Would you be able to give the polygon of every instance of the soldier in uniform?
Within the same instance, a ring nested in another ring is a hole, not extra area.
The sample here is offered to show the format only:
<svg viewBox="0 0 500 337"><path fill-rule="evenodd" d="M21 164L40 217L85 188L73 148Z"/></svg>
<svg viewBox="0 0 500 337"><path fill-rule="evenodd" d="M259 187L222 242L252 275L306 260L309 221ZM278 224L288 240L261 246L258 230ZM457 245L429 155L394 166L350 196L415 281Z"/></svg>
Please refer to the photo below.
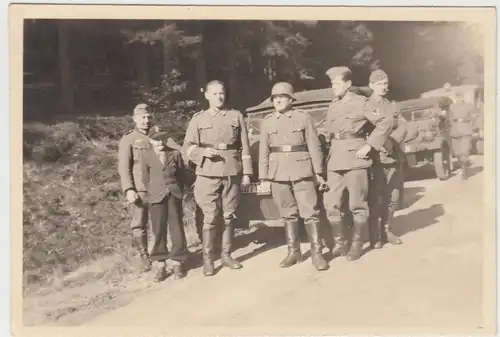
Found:
<svg viewBox="0 0 500 337"><path fill-rule="evenodd" d="M404 159L404 155L399 145L404 139L406 135L406 121L399 115L399 111L396 105L387 100L384 96L388 93L389 81L387 74L381 69L372 72L369 81L369 85L373 92L368 101L366 106L368 110L374 111L379 110L386 110L394 117L394 123L391 134L379 152L373 151L373 166L371 169L370 186L369 190L370 198L370 222L369 226L370 230L370 243L372 247L377 249L382 248L383 244L387 242L394 244L401 244L402 240L391 232L392 221L399 195L399 187L403 180L402 163Z"/></svg>
<svg viewBox="0 0 500 337"><path fill-rule="evenodd" d="M279 209L280 217L284 224L288 249L288 256L281 262L280 267L289 267L302 261L299 238L299 217L304 219L305 228L311 245L311 260L317 270L325 270L329 267L322 255L322 246L319 233L319 209L316 183L326 184L321 176L323 172L322 164L323 156L319 139L315 128L308 113L291 108L294 99L293 88L289 83L281 82L273 86L270 99L276 111L266 116L262 123L259 151L259 178L263 185L271 183L270 187L273 198Z"/></svg>
<svg viewBox="0 0 500 337"><path fill-rule="evenodd" d="M204 275L209 276L214 274L213 254L216 235L216 218L222 212L224 223L224 229L222 235L222 243L221 264L232 269L238 269L243 266L230 256L233 238L235 214L240 198L240 184L249 185L252 172L252 166L248 136L243 117L240 111L224 108L226 94L224 84L219 81L213 81L206 84L205 97L209 103L209 109L196 113L190 122L186 132L184 144L187 156L196 166L196 180L194 188L195 199L203 214L203 231L202 235L203 247L203 265Z"/></svg>
<svg viewBox="0 0 500 337"><path fill-rule="evenodd" d="M152 125L152 116L146 104L139 104L134 108L133 115L133 119L135 124L135 128L126 133L122 138L119 144L118 169L120 177L122 190L125 194L130 207L130 213L132 218L130 224L132 231L133 244L138 250L141 258L142 270L148 272L151 268L151 262L149 257L147 245L148 241L147 233L148 215L148 209L146 201L146 187L143 181L143 174L141 160L150 146L147 134Z"/></svg>
<svg viewBox="0 0 500 337"><path fill-rule="evenodd" d="M369 210L367 201L369 184L368 177L368 169L372 166L372 161L368 154L373 150L380 151L388 136L393 124L393 118L384 110L366 110L366 98L350 91L352 73L348 67L334 67L327 70L326 74L330 78L335 99L330 104L326 119L325 128L330 146L330 150L327 160L327 182L329 189L324 195L324 206L334 234L335 247L332 252L333 258L347 254L347 260L358 260L362 253L362 244L361 240L362 232L367 225ZM348 252L342 216L342 196L347 189L349 209L353 218L353 226L352 243ZM366 128L371 125L375 126L369 136L365 139Z"/></svg>
<svg viewBox="0 0 500 337"><path fill-rule="evenodd" d="M453 96L453 102L449 108L449 123L451 124L450 133L452 140L452 148L455 155L458 159L461 172L462 179L467 179L468 175L467 169L468 163L468 157L470 153L473 130L474 110L475 106L464 101L462 96L458 93Z"/></svg>

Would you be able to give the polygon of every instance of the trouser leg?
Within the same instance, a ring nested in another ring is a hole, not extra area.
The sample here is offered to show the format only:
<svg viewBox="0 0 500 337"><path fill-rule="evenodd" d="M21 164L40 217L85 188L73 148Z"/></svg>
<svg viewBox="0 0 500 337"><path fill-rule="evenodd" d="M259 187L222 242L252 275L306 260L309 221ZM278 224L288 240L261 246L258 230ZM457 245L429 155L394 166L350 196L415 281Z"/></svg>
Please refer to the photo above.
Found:
<svg viewBox="0 0 500 337"><path fill-rule="evenodd" d="M329 189L323 196L324 207L326 215L332 229L333 235L334 246L332 253L333 258L345 255L347 251L347 241L345 235L345 225L342 218L342 197L346 187L344 179L344 172L329 171L328 173L327 182Z"/></svg>

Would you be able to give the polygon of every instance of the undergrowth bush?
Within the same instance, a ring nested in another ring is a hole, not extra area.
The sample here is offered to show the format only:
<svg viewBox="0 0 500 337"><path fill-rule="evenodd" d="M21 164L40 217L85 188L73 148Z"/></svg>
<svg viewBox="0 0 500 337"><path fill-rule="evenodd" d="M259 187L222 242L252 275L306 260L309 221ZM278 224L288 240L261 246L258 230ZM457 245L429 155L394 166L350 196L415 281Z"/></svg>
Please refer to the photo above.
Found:
<svg viewBox="0 0 500 337"><path fill-rule="evenodd" d="M130 236L128 207L121 192L119 176L117 170L117 158L118 142L125 132L133 128L133 121L128 117L85 117L77 118L72 121L46 125L41 123L25 124L23 132L24 165L23 180L23 256L24 284L41 283L49 281L56 275L61 275L73 271L82 265L111 254L130 254ZM190 114L182 114L180 118L173 118L168 115L157 116L156 123L162 124L176 141L181 142ZM188 192L185 202L185 221L189 245L195 243L197 239L194 223L192 194Z"/></svg>

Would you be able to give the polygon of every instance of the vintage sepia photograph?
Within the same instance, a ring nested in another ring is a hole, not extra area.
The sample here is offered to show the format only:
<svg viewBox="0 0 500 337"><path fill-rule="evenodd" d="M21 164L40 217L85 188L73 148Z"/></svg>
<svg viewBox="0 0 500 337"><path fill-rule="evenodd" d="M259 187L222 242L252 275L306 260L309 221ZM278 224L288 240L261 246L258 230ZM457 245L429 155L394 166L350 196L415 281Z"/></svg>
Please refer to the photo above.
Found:
<svg viewBox="0 0 500 337"><path fill-rule="evenodd" d="M28 333L29 329L74 327L91 336L108 327L106 335L155 333L166 335L336 335L352 333L379 334L496 334L495 195L495 8L403 8L188 6L15 5L10 8L11 102L13 157L12 284L13 334Z"/></svg>

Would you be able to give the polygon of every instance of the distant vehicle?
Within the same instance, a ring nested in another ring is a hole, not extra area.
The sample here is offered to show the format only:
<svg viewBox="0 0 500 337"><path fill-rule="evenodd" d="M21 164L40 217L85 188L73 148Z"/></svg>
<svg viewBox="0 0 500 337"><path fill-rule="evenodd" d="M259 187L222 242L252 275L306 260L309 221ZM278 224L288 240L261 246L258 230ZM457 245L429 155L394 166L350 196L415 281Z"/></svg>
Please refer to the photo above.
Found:
<svg viewBox="0 0 500 337"><path fill-rule="evenodd" d="M457 93L461 95L467 103L473 104L476 108L474 124L473 144L472 145L473 151L480 154L484 153L484 103L484 91L481 86L472 84L473 85L465 85L453 86L449 85L422 93L421 98L436 97L442 97L440 96L450 97Z"/></svg>
<svg viewBox="0 0 500 337"><path fill-rule="evenodd" d="M437 177L441 180L445 180L450 177L452 169L452 161L453 157L451 149L451 139L449 135L449 125L445 117L452 102L450 98L445 96L430 96L430 97L414 99L397 102L402 116L408 123L408 132L403 145L403 150L406 157L406 164L408 168L418 168L432 163Z"/></svg>

